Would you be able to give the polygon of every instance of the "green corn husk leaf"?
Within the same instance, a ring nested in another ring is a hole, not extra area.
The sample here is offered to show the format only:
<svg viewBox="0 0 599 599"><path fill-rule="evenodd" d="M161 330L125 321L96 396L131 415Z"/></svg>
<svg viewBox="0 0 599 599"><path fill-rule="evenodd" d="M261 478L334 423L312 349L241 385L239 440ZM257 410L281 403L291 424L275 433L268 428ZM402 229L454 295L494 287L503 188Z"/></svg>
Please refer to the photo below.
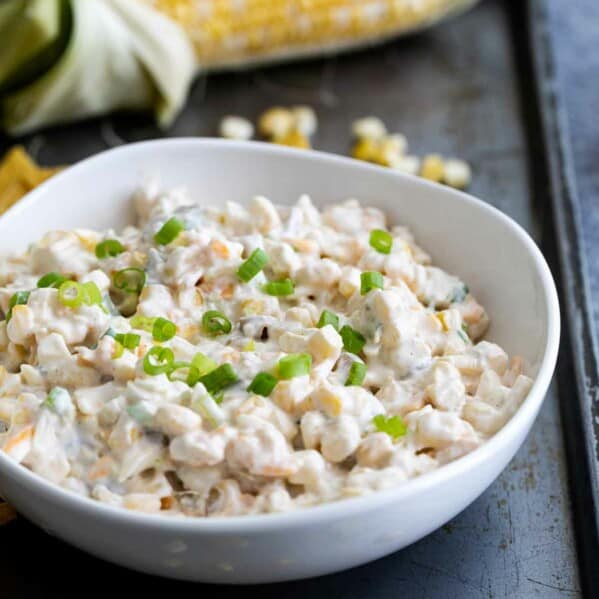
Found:
<svg viewBox="0 0 599 599"><path fill-rule="evenodd" d="M0 41L2 39L0 61L0 92L16 87L47 69L55 58L53 51L61 33L61 3L54 0L10 0L0 6Z"/></svg>
<svg viewBox="0 0 599 599"><path fill-rule="evenodd" d="M89 117L120 109L153 109L160 124L165 125L172 120L185 100L196 66L192 48L184 33L177 25L143 4L129 0L70 0L67 4L67 23L62 30L68 32L68 38L62 52L52 65L38 77L19 87L14 86L0 97L0 123L10 134L20 134L40 127ZM62 0L41 0L58 3Z"/></svg>

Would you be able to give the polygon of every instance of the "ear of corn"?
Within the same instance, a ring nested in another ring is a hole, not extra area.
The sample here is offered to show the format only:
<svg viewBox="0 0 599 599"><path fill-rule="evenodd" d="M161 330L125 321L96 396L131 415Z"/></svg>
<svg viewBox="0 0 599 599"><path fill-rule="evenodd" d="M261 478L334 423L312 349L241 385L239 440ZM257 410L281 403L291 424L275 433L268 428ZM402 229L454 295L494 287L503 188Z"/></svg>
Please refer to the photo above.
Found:
<svg viewBox="0 0 599 599"><path fill-rule="evenodd" d="M176 21L183 27L194 44L199 63L204 68L213 69L230 67L358 46L424 27L450 14L474 4L477 0L143 0Z"/></svg>

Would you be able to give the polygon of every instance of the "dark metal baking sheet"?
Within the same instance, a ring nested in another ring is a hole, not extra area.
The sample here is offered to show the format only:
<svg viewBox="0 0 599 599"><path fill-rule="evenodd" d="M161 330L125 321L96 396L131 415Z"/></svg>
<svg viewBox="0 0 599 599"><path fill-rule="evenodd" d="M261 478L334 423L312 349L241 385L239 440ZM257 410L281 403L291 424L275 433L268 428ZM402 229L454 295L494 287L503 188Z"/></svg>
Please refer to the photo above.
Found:
<svg viewBox="0 0 599 599"><path fill-rule="evenodd" d="M274 104L310 104L317 110L321 124L313 143L318 149L347 154L351 120L368 113L382 117L391 129L406 134L415 153L437 152L467 158L475 172L471 192L503 210L530 231L557 269L557 246L548 198L549 185L538 108L531 90L534 86L527 11L529 2L486 1L473 11L421 35L353 54L247 72L211 76L196 82L187 108L167 135L213 135L220 117L231 112L255 118L263 109ZM579 597L580 587L559 405L570 398L571 390L553 385L531 434L514 460L489 490L449 524L409 548L371 564L346 572L309 581L249 589L195 586L139 575L89 557L36 529L22 519L0 529L0 597L79 597L83 591L80 580L87 579L96 592L106 595L130 588L138 595L204 593L226 596L251 592L264 597L391 597L424 598ZM72 162L112 145L162 135L145 117L122 115L48 131L22 140L44 165ZM0 137L0 150L12 143ZM545 18L535 12L532 20Z"/></svg>

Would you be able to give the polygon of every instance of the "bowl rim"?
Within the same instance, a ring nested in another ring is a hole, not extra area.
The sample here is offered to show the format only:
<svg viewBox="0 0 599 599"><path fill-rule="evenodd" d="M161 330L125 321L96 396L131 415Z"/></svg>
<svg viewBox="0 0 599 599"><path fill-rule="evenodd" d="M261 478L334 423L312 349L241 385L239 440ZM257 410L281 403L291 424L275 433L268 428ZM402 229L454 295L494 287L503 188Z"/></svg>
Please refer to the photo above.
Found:
<svg viewBox="0 0 599 599"><path fill-rule="evenodd" d="M97 153L78 162L48 180L28 194L4 213L2 219L8 219L50 194L67 179L85 175L85 171L96 163L117 160L123 155L154 150L164 152L180 147L192 150L196 148L231 149L260 153L267 156L283 155L298 161L319 162L409 181L428 189L433 193L441 193L455 201L464 203L484 213L490 218L502 221L520 240L531 257L542 284L543 298L547 308L547 338L539 369L528 395L517 411L502 428L482 445L466 455L397 486L361 496L340 499L287 512L206 518L177 515L170 516L139 512L106 504L70 491L53 483L13 460L0 449L0 471L35 492L45 495L66 508L87 512L89 516L111 520L115 523L188 533L197 532L232 534L266 532L270 530L340 519L365 511L370 511L392 501L402 501L436 487L490 460L532 423L550 385L558 354L560 334L560 312L557 292L551 272L539 248L522 226L495 207L469 194L416 177L346 157L320 151L295 149L263 142L185 137L173 137L130 143Z"/></svg>

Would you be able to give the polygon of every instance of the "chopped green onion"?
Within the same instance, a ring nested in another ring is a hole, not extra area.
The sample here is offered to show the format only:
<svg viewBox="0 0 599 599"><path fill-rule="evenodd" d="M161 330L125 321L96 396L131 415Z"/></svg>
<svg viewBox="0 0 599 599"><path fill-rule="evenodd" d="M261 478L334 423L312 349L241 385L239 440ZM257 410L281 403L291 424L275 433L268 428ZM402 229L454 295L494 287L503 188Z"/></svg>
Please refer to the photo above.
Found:
<svg viewBox="0 0 599 599"><path fill-rule="evenodd" d="M162 317L157 317L154 321L152 329L152 335L154 340L161 342L167 341L171 339L175 336L176 332L176 325L169 320Z"/></svg>
<svg viewBox="0 0 599 599"><path fill-rule="evenodd" d="M268 261L268 255L261 249L257 248L252 253L247 260L243 262L237 271L237 275L243 282L248 282L256 276L264 267Z"/></svg>
<svg viewBox="0 0 599 599"><path fill-rule="evenodd" d="M382 274L379 272L362 272L361 275L361 290L360 288L361 295L366 295L370 291L377 288L383 289L384 285L384 280Z"/></svg>
<svg viewBox="0 0 599 599"><path fill-rule="evenodd" d="M26 304L28 300L30 295L30 291L19 291L12 295L9 301L9 308L6 317L6 322L8 323L12 316L12 309L17 305L22 305Z"/></svg>
<svg viewBox="0 0 599 599"><path fill-rule="evenodd" d="M259 395L266 397L270 395L279 380L270 374L265 372L259 372L254 378L247 388L247 391Z"/></svg>
<svg viewBox="0 0 599 599"><path fill-rule="evenodd" d="M469 289L467 285L463 284L454 289L449 299L450 303L459 303L463 302L469 293Z"/></svg>
<svg viewBox="0 0 599 599"><path fill-rule="evenodd" d="M202 376L208 373L217 368L217 363L213 360L207 356L199 352L195 354L191 362L191 365L198 369L199 375Z"/></svg>
<svg viewBox="0 0 599 599"><path fill-rule="evenodd" d="M289 354L278 361L278 374L281 379L290 379L299 376L309 374L312 363L312 355L305 353L301 353L297 354Z"/></svg>
<svg viewBox="0 0 599 599"><path fill-rule="evenodd" d="M359 354L366 342L366 341L363 335L354 329L347 325L344 325L339 332L342 338L344 349L348 352L355 354Z"/></svg>
<svg viewBox="0 0 599 599"><path fill-rule="evenodd" d="M457 332L463 342L468 344L469 346L470 344L470 338L464 329L459 329Z"/></svg>
<svg viewBox="0 0 599 599"><path fill-rule="evenodd" d="M129 350L134 350L139 346L141 338L140 335L133 333L118 333L114 335L115 340L119 343L125 348Z"/></svg>
<svg viewBox="0 0 599 599"><path fill-rule="evenodd" d="M95 254L98 259L104 259L109 257L113 257L117 256L125 251L124 247L118 240L112 239L108 239L96 245Z"/></svg>
<svg viewBox="0 0 599 599"><path fill-rule="evenodd" d="M214 395L218 393L227 387L237 382L238 378L231 365L227 363L225 363L208 373L200 377L199 381L204 385L209 394Z"/></svg>
<svg viewBox="0 0 599 599"><path fill-rule="evenodd" d="M173 352L170 348L158 346L153 346L147 353L144 358L143 367L145 373L151 375L157 375L169 372L172 368L174 361L174 356Z"/></svg>
<svg viewBox="0 0 599 599"><path fill-rule="evenodd" d="M185 228L184 223L175 217L172 217L164 223L158 232L154 236L155 243L161 245L166 245L174 241Z"/></svg>
<svg viewBox="0 0 599 599"><path fill-rule="evenodd" d="M362 384L364 380L366 373L366 365L361 362L354 361L351 366L349 372L347 379L344 386L358 386Z"/></svg>
<svg viewBox="0 0 599 599"><path fill-rule="evenodd" d="M232 325L228 318L221 312L216 310L212 310L205 312L202 318L202 325L205 332L213 337L221 334L226 334L230 332L232 328Z"/></svg>
<svg viewBox="0 0 599 599"><path fill-rule="evenodd" d="M61 284L67 280L67 278L60 274L55 272L49 272L40 278L37 283L37 288L47 288L49 287L56 288L60 287Z"/></svg>
<svg viewBox="0 0 599 599"><path fill-rule="evenodd" d="M190 365L188 370L188 374L186 380L185 379L186 384L192 387L194 386L200 381L201 375L198 369L194 365Z"/></svg>
<svg viewBox="0 0 599 599"><path fill-rule="evenodd" d="M391 234L386 231L377 229L371 231L369 241L370 246L380 253L385 254L390 254L393 244L393 238Z"/></svg>
<svg viewBox="0 0 599 599"><path fill-rule="evenodd" d="M395 440L405 435L407 431L407 427L401 417L396 415L386 418L383 414L379 414L373 418L373 422L378 431L385 433L392 437Z"/></svg>
<svg viewBox="0 0 599 599"><path fill-rule="evenodd" d="M65 281L60 286L58 292L58 299L63 305L72 308L76 308L82 304L86 296L82 285L74 281Z"/></svg>
<svg viewBox="0 0 599 599"><path fill-rule="evenodd" d="M193 364L186 362L174 362L171 369L167 374L167 377L172 381L182 381L192 387L200 381L200 375L198 369Z"/></svg>
<svg viewBox="0 0 599 599"><path fill-rule="evenodd" d="M82 284L81 285L82 292L83 296L83 302L87 305L97 305L102 303L102 296L100 291L96 284L92 281L89 281Z"/></svg>
<svg viewBox="0 0 599 599"><path fill-rule="evenodd" d="M57 386L52 388L48 394L46 399L43 404L54 412L60 415L64 415L73 410L73 406L69 392L65 388Z"/></svg>
<svg viewBox="0 0 599 599"><path fill-rule="evenodd" d="M114 350L112 355L112 359L117 359L121 357L123 355L124 351L124 347L120 342L115 339L115 345Z"/></svg>
<svg viewBox="0 0 599 599"><path fill-rule="evenodd" d="M144 330L148 332L152 332L155 318L135 314L130 320L130 324L132 328Z"/></svg>
<svg viewBox="0 0 599 599"><path fill-rule="evenodd" d="M319 328L321 328L327 325L332 325L335 330L339 331L339 317L334 313L326 309L322 311L322 312L316 326Z"/></svg>
<svg viewBox="0 0 599 599"><path fill-rule="evenodd" d="M138 268L130 267L131 268L126 268L116 272L113 276L113 283L116 288L127 293L140 293L144 286L146 281L146 275L144 271Z"/></svg>
<svg viewBox="0 0 599 599"><path fill-rule="evenodd" d="M263 291L267 294L273 296L285 296L292 295L295 289L293 281L288 278L280 281L270 281L266 283L263 287Z"/></svg>

